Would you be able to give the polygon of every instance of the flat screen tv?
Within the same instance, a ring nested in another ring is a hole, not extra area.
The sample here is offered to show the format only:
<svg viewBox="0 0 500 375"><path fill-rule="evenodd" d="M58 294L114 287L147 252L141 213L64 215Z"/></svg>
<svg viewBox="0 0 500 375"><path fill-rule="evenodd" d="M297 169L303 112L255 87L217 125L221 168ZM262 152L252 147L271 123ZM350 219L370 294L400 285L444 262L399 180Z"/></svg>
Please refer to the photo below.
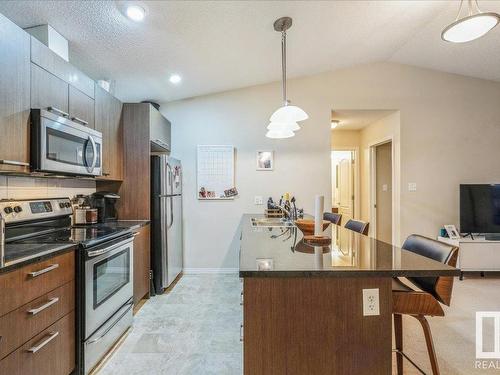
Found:
<svg viewBox="0 0 500 375"><path fill-rule="evenodd" d="M500 233L500 184L462 184L460 187L460 233L479 233L484 234L493 233Z"/></svg>

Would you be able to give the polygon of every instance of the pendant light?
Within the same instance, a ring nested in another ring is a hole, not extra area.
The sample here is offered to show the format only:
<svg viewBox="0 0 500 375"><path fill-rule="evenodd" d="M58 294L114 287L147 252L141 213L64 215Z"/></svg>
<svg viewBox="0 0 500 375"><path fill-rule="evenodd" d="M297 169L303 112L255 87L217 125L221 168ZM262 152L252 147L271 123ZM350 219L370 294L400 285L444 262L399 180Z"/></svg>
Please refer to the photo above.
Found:
<svg viewBox="0 0 500 375"><path fill-rule="evenodd" d="M274 30L280 32L282 36L281 41L282 65L282 88L284 105L275 111L270 118L270 123L267 127L268 131L265 137L277 139L294 137L296 131L301 129L297 122L308 119L307 113L300 108L296 106L289 105L286 90L286 32L292 25L292 19L289 17L282 17L274 22Z"/></svg>
<svg viewBox="0 0 500 375"><path fill-rule="evenodd" d="M454 22L449 25L442 31L441 36L444 41L456 43L462 43L471 41L479 38L485 35L499 23L500 19L500 15L493 12L482 12L478 6L477 0L467 0L468 6L468 14L460 17L462 10L464 0L462 0L459 9L457 16Z"/></svg>

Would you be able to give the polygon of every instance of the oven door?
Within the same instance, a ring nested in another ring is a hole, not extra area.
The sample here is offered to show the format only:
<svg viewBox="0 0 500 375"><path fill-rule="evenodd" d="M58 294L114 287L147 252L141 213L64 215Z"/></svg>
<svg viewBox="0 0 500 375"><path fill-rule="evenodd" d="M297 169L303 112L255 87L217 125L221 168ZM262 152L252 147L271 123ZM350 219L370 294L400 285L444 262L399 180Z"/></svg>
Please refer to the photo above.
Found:
<svg viewBox="0 0 500 375"><path fill-rule="evenodd" d="M36 132L37 154L34 160L34 169L39 171L97 176L101 175L102 153L102 134L85 126L76 123L64 117L55 115L46 111L40 111L41 115L33 125L39 127Z"/></svg>
<svg viewBox="0 0 500 375"><path fill-rule="evenodd" d="M108 245L103 245L94 247L87 250L87 259L85 263L85 338L89 337L126 303L133 295L133 237L129 237L125 239L114 241Z"/></svg>

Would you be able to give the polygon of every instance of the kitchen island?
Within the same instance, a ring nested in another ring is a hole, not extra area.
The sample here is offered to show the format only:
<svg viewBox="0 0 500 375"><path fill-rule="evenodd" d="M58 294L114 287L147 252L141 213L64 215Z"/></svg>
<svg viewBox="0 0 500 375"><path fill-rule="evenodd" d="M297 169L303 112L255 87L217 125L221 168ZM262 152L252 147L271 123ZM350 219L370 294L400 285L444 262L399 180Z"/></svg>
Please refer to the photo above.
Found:
<svg viewBox="0 0 500 375"><path fill-rule="evenodd" d="M240 269L239 274L243 281L244 318L242 328L242 337L244 348L244 374L372 374L391 374L392 303L391 286L393 277L427 276L431 277L460 275L456 269L383 242L356 233L337 226L329 226L324 234L332 237L332 246L315 247L305 244L301 231L293 226L268 226L273 224L251 220L264 216L245 214L242 218L241 227ZM363 306L363 289L378 290L378 304Z"/></svg>

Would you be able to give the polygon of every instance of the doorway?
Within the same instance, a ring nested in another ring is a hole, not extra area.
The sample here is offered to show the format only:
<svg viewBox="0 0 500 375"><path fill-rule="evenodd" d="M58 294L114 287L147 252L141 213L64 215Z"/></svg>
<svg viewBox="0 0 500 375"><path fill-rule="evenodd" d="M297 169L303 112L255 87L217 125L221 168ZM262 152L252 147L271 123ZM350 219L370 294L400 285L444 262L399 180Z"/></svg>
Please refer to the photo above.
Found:
<svg viewBox="0 0 500 375"><path fill-rule="evenodd" d="M379 240L388 243L393 243L393 164L393 145L392 140L375 145L371 147L372 163L372 214L373 236Z"/></svg>

